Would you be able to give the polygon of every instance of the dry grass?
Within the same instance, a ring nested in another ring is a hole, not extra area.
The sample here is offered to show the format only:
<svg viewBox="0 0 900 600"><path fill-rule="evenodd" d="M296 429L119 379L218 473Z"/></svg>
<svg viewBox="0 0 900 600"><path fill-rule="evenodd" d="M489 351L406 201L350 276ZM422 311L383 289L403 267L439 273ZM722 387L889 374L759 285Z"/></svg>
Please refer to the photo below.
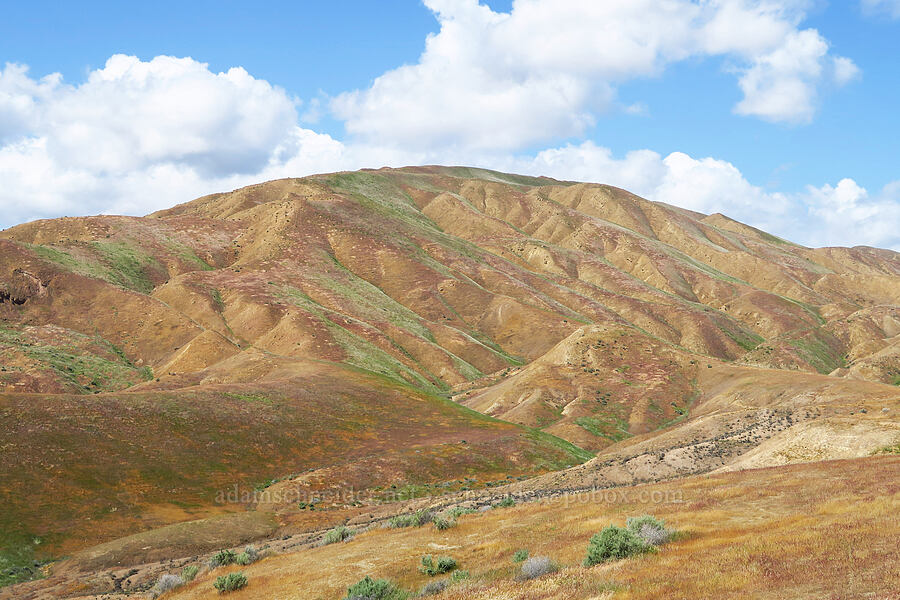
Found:
<svg viewBox="0 0 900 600"><path fill-rule="evenodd" d="M900 570L896 542L900 529L896 517L900 501L900 458L873 457L690 478L683 481L625 488L595 498L571 497L462 517L458 527L441 533L432 529L374 530L360 535L349 543L276 556L246 569L251 585L233 598L338 599L347 586L367 574L389 578L408 590L419 589L427 579L415 570L419 555L426 552L452 554L473 577L435 597L444 599L661 598L841 598L864 597L889 598L900 586ZM657 553L588 568L580 566L590 536L609 523L623 524L627 516L652 513L683 533ZM559 572L526 582L514 582L517 567L509 560L516 549L525 547L534 555L547 555L564 567ZM173 599L215 598L208 576L177 591ZM661 493L663 502L652 503L653 492Z"/></svg>

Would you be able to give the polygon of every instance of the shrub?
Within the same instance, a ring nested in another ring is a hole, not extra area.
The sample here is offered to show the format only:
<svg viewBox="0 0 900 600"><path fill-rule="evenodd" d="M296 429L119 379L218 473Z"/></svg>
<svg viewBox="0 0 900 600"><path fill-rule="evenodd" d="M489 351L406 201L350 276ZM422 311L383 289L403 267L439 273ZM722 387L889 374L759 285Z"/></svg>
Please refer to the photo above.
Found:
<svg viewBox="0 0 900 600"><path fill-rule="evenodd" d="M222 576L217 577L214 586L220 594L237 590L247 586L248 581L245 575L241 572L233 572Z"/></svg>
<svg viewBox="0 0 900 600"><path fill-rule="evenodd" d="M549 557L543 556L538 556L527 559L523 562L517 580L528 580L537 578L547 574L552 573L558 570L558 566Z"/></svg>
<svg viewBox="0 0 900 600"><path fill-rule="evenodd" d="M470 575L468 570L456 570L450 575L449 579L451 583L454 583L468 579Z"/></svg>
<svg viewBox="0 0 900 600"><path fill-rule="evenodd" d="M232 564L236 562L237 556L235 552L231 550L225 549L218 552L210 559L209 566L211 569Z"/></svg>
<svg viewBox="0 0 900 600"><path fill-rule="evenodd" d="M502 500L498 502L493 504L493 508L506 508L514 506L516 503L515 499L511 496L507 496Z"/></svg>
<svg viewBox="0 0 900 600"><path fill-rule="evenodd" d="M365 578L349 587L346 595L342 600L404 600L408 595L385 579L374 580L370 576L366 576Z"/></svg>
<svg viewBox="0 0 900 600"><path fill-rule="evenodd" d="M392 517L389 521L389 527L394 528L419 527L433 520L434 514L431 510L423 509L414 513Z"/></svg>
<svg viewBox="0 0 900 600"><path fill-rule="evenodd" d="M459 506L455 506L449 510L445 513L448 517L452 519L458 519L460 516L477 512L476 510L472 508Z"/></svg>
<svg viewBox="0 0 900 600"><path fill-rule="evenodd" d="M188 565L183 568L181 575L182 579L186 582L190 582L195 578L199 571L199 567L196 565Z"/></svg>
<svg viewBox="0 0 900 600"><path fill-rule="evenodd" d="M590 566L613 559L619 559L646 552L652 551L653 547L647 543L639 536L628 529L610 525L605 528L598 534L592 536L589 543L585 565Z"/></svg>
<svg viewBox="0 0 900 600"><path fill-rule="evenodd" d="M658 546L663 544L670 540L672 534L669 530L656 528L648 524L644 524L638 532L638 536L642 538L647 543L652 546Z"/></svg>
<svg viewBox="0 0 900 600"><path fill-rule="evenodd" d="M528 550L524 549L520 549L515 552L511 560L515 563L520 563L528 559L529 555Z"/></svg>
<svg viewBox="0 0 900 600"><path fill-rule="evenodd" d="M181 586L186 582L181 576L170 574L164 574L159 579L153 589L153 598Z"/></svg>
<svg viewBox="0 0 900 600"><path fill-rule="evenodd" d="M418 596L427 596L437 594L445 590L450 584L449 579L444 579L428 582L420 591Z"/></svg>
<svg viewBox="0 0 900 600"><path fill-rule="evenodd" d="M251 564L259 559L259 554L253 545L248 545L243 552L237 555L235 562L239 565L245 566Z"/></svg>
<svg viewBox="0 0 900 600"><path fill-rule="evenodd" d="M659 529L665 529L665 525L663 521L649 514L647 514L637 517L629 517L626 521L626 527L633 532L636 533L640 530L643 525L650 525Z"/></svg>
<svg viewBox="0 0 900 600"><path fill-rule="evenodd" d="M457 568L457 563L452 557L438 557L436 564L431 555L426 555L421 557L421 566L419 567L419 571L429 576L434 576L447 573Z"/></svg>
<svg viewBox="0 0 900 600"><path fill-rule="evenodd" d="M626 526L631 532L636 534L647 543L653 546L657 546L665 543L671 538L672 532L666 529L664 521L658 519L650 515L641 515L643 516L627 518Z"/></svg>
<svg viewBox="0 0 900 600"><path fill-rule="evenodd" d="M433 520L434 527L438 530L445 530L457 526L457 521L453 519L450 519L439 516L435 516Z"/></svg>
<svg viewBox="0 0 900 600"><path fill-rule="evenodd" d="M344 526L337 526L326 533L321 542L322 545L327 545L344 541L352 537L355 532L351 529Z"/></svg>

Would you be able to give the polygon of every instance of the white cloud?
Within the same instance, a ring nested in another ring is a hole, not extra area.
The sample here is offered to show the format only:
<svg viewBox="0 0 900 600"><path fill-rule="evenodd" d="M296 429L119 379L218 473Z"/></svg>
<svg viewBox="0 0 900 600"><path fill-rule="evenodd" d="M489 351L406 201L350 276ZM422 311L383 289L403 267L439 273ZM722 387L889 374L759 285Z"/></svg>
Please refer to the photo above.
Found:
<svg viewBox="0 0 900 600"><path fill-rule="evenodd" d="M773 121L806 122L814 115L820 86L829 81L841 85L856 76L851 59L828 56L828 43L815 29L798 30L807 2L775 2L768 0L605 0L516 0L510 13L496 13L474 0L425 0L440 22L440 31L427 39L425 50L415 64L401 66L378 77L369 88L341 94L332 101L332 110L356 139L375 140L408 148L428 148L436 144L485 149L517 149L533 144L580 135L595 123L597 113L610 108L618 82L659 74L668 64L692 57L723 56L734 62L744 96L735 111Z"/></svg>
<svg viewBox="0 0 900 600"><path fill-rule="evenodd" d="M47 150L62 163L97 171L129 172L152 165L177 162L211 175L239 172L254 172L266 164L271 148L283 140L297 120L295 104L284 91L252 77L243 68L233 68L223 73L211 73L205 64L190 59L159 56L146 63L132 56L115 55L100 69L91 72L85 83L77 86L60 86L44 100L37 103L38 121L33 133L47 138Z"/></svg>
<svg viewBox="0 0 900 600"><path fill-rule="evenodd" d="M734 108L738 114L758 116L767 120L776 121L810 122L815 112L816 81L821 78L823 67L822 63L829 47L824 39L813 29L789 34L784 44L769 53L756 58L752 67L745 71L738 82L745 98ZM844 72L850 67L842 62Z"/></svg>
<svg viewBox="0 0 900 600"><path fill-rule="evenodd" d="M145 62L131 56L115 55L100 69L91 71L82 85L66 85L58 74L32 80L24 66L8 64L0 74L0 213L0 224L7 225L33 218L102 212L144 213L216 190L254 182L268 176L283 176L285 165L304 175L330 166L336 141L297 126L296 101L281 90L237 67L218 74L193 59L161 56Z"/></svg>
<svg viewBox="0 0 900 600"><path fill-rule="evenodd" d="M0 71L0 144L30 131L37 123L39 108L39 104L43 101L58 88L61 79L58 74L49 75L37 81L32 79L28 76L28 68L23 65L7 63L4 69Z"/></svg>
<svg viewBox="0 0 900 600"><path fill-rule="evenodd" d="M873 197L852 179L844 178L834 186L827 184L818 188L809 186L803 200L812 219L812 230L807 234L812 243L820 245L834 245L838 242L847 245L870 245L891 248L900 251L900 232L896 226L900 221L900 180L889 184Z"/></svg>
<svg viewBox="0 0 900 600"><path fill-rule="evenodd" d="M852 60L842 57L836 57L833 61L833 66L834 80L837 85L844 85L860 77L861 73L860 69L855 64Z"/></svg>
<svg viewBox="0 0 900 600"><path fill-rule="evenodd" d="M896 19L900 18L900 0L861 0L861 5L865 13L872 14L883 13L888 15L892 18Z"/></svg>

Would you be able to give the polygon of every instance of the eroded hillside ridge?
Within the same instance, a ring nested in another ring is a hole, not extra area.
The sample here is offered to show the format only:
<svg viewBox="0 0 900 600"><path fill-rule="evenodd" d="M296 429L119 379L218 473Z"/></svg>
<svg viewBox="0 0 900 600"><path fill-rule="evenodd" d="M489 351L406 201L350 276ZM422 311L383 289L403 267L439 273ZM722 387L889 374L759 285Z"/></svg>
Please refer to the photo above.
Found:
<svg viewBox="0 0 900 600"><path fill-rule="evenodd" d="M588 462L517 486L619 485L708 471L862 455L895 442L900 378L900 254L869 247L807 249L717 214L706 215L643 199L615 187L512 175L472 168L418 167L320 175L270 182L205 197L144 217L103 216L31 222L0 232L0 415L13 426L0 428L0 498L8 508L1 523L0 555L30 557L40 540L62 550L210 513L213 496L234 484L290 486L299 494L337 488L409 490L416 494L537 475ZM291 506L266 506L286 523Z"/></svg>
<svg viewBox="0 0 900 600"><path fill-rule="evenodd" d="M272 355L339 362L375 372L424 390L440 391L543 358L586 368L588 358L575 342L584 328L616 328L675 355L687 352L764 367L836 374L895 384L900 375L896 356L900 317L900 254L871 248L806 249L718 215L708 216L645 200L611 186L566 183L460 168L416 168L345 173L271 182L199 199L144 218L94 217L39 221L4 230L0 288L7 335L50 338L45 347L65 348L86 334L119 350L122 362L152 369L157 387L181 386L237 376L212 373L226 361L245 363L241 356L252 348ZM47 386L66 384L66 368L7 342L10 367L18 361L36 368L8 369L2 384L10 391L47 391ZM626 364L633 345L592 349ZM551 411L563 409L549 397L542 404ZM672 418L673 412L661 407L659 419ZM102 348L86 352L103 360ZM69 331L40 331L52 325ZM655 364L655 372L675 365ZM541 422L559 421L550 413Z"/></svg>

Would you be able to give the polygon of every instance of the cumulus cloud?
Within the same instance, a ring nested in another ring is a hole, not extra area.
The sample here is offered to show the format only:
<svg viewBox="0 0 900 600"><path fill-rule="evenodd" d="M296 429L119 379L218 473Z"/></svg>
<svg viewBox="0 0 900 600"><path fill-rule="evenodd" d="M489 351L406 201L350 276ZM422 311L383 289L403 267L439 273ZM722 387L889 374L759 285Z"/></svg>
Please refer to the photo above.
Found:
<svg viewBox="0 0 900 600"><path fill-rule="evenodd" d="M669 64L692 57L726 57L744 95L734 112L773 121L808 122L815 112L820 88L827 82L842 85L855 78L857 69L849 58L829 56L827 41L814 29L799 29L806 1L720 0L697 2L679 0L515 0L510 13L498 13L474 0L425 0L440 22L440 32L429 37L417 63L391 70L378 77L369 88L340 94L332 102L333 113L345 122L347 132L359 139L387 141L403 147L427 148L437 144L486 149L511 149L583 134L612 103L617 83L658 74Z"/></svg>
<svg viewBox="0 0 900 600"><path fill-rule="evenodd" d="M45 98L36 102L37 121L33 133L47 138L47 150L62 163L97 171L129 172L152 165L174 162L190 166L210 175L258 171L267 161L272 147L282 141L297 119L294 101L282 90L251 76L242 68L234 68L222 73L213 73L203 64L191 59L159 56L146 63L132 56L114 55L103 68L91 72L85 83L77 86L60 86Z"/></svg>
<svg viewBox="0 0 900 600"><path fill-rule="evenodd" d="M863 11L869 14L885 14L894 19L900 18L900 0L861 0L861 4Z"/></svg>
<svg viewBox="0 0 900 600"><path fill-rule="evenodd" d="M890 183L874 196L852 179L844 178L834 186L827 184L818 188L809 186L802 200L806 206L815 228L809 234L812 244L833 245L836 238L844 244L860 244L887 247L900 251L900 232L896 229L900 219L900 181Z"/></svg>
<svg viewBox="0 0 900 600"><path fill-rule="evenodd" d="M32 218L99 212L147 212L232 183L247 183L257 180L289 153L296 163L297 157L311 158L315 150L328 146L328 140L297 126L297 102L280 89L237 68L213 74L206 65L188 58L158 57L146 62L132 56L115 55L78 85L65 84L58 73L34 80L23 65L8 64L0 73L0 209L0 224L6 225ZM309 160L312 166L325 166L322 161Z"/></svg>
<svg viewBox="0 0 900 600"><path fill-rule="evenodd" d="M38 120L39 104L46 100L59 86L61 78L58 74L49 75L39 80L33 80L28 75L28 68L22 65L14 64L7 64L4 69L0 70L0 143L13 139L30 131L34 128Z"/></svg>

